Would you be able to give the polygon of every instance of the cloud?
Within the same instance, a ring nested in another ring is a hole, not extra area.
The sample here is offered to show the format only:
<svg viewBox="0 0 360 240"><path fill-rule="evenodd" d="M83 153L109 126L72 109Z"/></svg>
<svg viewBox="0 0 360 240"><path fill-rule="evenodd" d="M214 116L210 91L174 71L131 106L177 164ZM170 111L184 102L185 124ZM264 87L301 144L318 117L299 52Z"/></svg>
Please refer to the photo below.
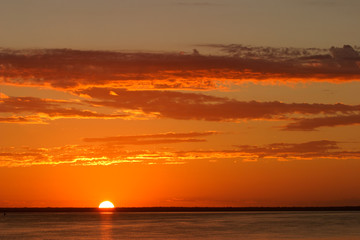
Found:
<svg viewBox="0 0 360 240"><path fill-rule="evenodd" d="M359 53L354 50L350 45L344 45L343 48L338 48L334 47L330 48L330 52L332 56L343 69L357 69L359 68L358 63L360 59Z"/></svg>
<svg viewBox="0 0 360 240"><path fill-rule="evenodd" d="M219 133L211 130L207 132L200 132L178 133L173 132L158 134L136 135L132 136L119 136L99 138L88 138L82 139L86 142L102 142L113 143L121 145L137 145L160 144L174 143L187 142L205 142L205 139L199 139L193 137L205 137L211 135Z"/></svg>
<svg viewBox="0 0 360 240"><path fill-rule="evenodd" d="M343 48L332 47L330 48L330 52L333 57L334 58L339 59L354 60L358 60L359 58L359 53L354 50L350 45L344 45Z"/></svg>
<svg viewBox="0 0 360 240"><path fill-rule="evenodd" d="M0 117L0 122L3 123L41 123L44 121L38 116L22 116L24 117L18 116L14 116L10 117Z"/></svg>
<svg viewBox="0 0 360 240"><path fill-rule="evenodd" d="M263 120L292 120L295 118L290 115L301 115L312 116L315 122L319 114L325 114L329 116L338 117L340 119L339 115L348 116L358 115L360 110L360 105L347 105L339 103L335 104L284 103L276 101L270 102L266 102L250 101L248 102L196 93L187 93L168 91L129 91L124 89L104 88L88 88L90 89L79 90L74 93L90 96L93 100L86 101L95 106L104 106L122 110L127 109L133 109L162 118L215 121L234 121L260 119ZM293 123L283 129L290 130ZM300 119L296 120L295 125L304 120ZM350 122L345 122L342 124L353 124Z"/></svg>
<svg viewBox="0 0 360 240"><path fill-rule="evenodd" d="M244 145L235 146L237 149L223 150L204 150L182 151L169 150L165 151L135 150L130 151L111 145L68 145L60 147L44 148L16 147L4 147L0 148L0 167L16 167L46 165L70 165L74 166L105 165L134 164L185 164L191 161L196 161L203 160L210 161L239 160L245 162L251 161L256 162L265 159L270 159L278 161L304 160L329 159L360 159L360 151L347 151L339 147L337 141L322 140L302 143L275 143L262 146Z"/></svg>
<svg viewBox="0 0 360 240"><path fill-rule="evenodd" d="M203 44L199 46L207 47L217 49L229 56L237 57L243 59L258 59L279 62L286 60L304 59L312 59L315 57L316 59L320 57L320 59L330 59L331 57L328 49L314 48L304 48L282 47L274 47L254 46L238 44Z"/></svg>
<svg viewBox="0 0 360 240"><path fill-rule="evenodd" d="M115 86L130 89L217 89L228 81L235 83L240 83L244 81L288 81L358 81L360 74L359 57L345 60L331 55L328 49L273 48L236 45L209 45L207 47L219 49L226 55L200 55L173 53L145 53L139 52L131 53L104 51L85 51L65 49L31 50L18 50L0 49L0 83L25 86L42 86L60 89L72 89L97 86Z"/></svg>
<svg viewBox="0 0 360 240"><path fill-rule="evenodd" d="M317 141L313 141L301 143L274 143L262 146L255 145L236 145L237 150L208 151L198 151L178 152L178 157L185 159L207 159L211 160L228 159L238 159L247 162L253 161L254 162L264 159L274 159L279 161L302 160L313 160L322 158L329 159L360 159L360 151L348 151L341 149L336 141L322 140Z"/></svg>
<svg viewBox="0 0 360 240"><path fill-rule="evenodd" d="M302 143L293 144L291 143L275 143L259 147L260 146L240 145L237 146L242 152L255 154L259 157L278 157L285 158L289 156L294 157L308 158L309 157L316 157L320 156L323 157L330 153L330 151L334 150L338 150L339 148L336 141L321 140L319 141L313 141Z"/></svg>
<svg viewBox="0 0 360 240"><path fill-rule="evenodd" d="M196 120L237 122L245 120L262 120L293 121L283 127L283 130L314 130L320 127L328 127L359 124L360 105L331 104L307 103L286 103L275 101L268 102L250 101L240 101L232 99L197 93L189 93L170 91L149 90L141 91L130 91L125 89L109 88L89 88L73 91L74 94L85 97L81 100L75 101L48 99L32 97L16 97L8 96L0 98L0 122L11 123L44 123L49 120L64 118L84 118L113 119L117 118L126 119L144 119L165 118L181 120ZM151 144L151 142L160 142L164 140L144 139L132 139L139 144ZM198 139L193 139L189 136L187 141L191 142L202 141ZM173 139L172 142L185 141L185 139ZM170 143L170 138L165 141ZM101 112L106 110L106 114Z"/></svg>
<svg viewBox="0 0 360 240"><path fill-rule="evenodd" d="M172 152L159 152L147 150L138 150L130 151L111 145L67 145L62 147L40 148L16 147L0 148L0 167L19 167L45 165L65 165L78 166L107 165L130 164L181 164L186 163L176 158Z"/></svg>
<svg viewBox="0 0 360 240"><path fill-rule="evenodd" d="M358 74L360 71L359 64L360 60L360 56L358 52L353 49L350 45L344 45L342 48L338 47L331 47L330 49L310 48L288 48L258 47L246 46L238 44L222 45L224 44L209 44L207 45L202 45L213 48L217 48L231 56L242 59L265 60L269 63L278 63L273 65L273 67L278 68L278 73L282 72L291 78L291 73L295 76L298 74L302 75L308 73L310 77L311 75L321 77L331 77L331 75L348 74ZM265 62L264 67L267 65ZM271 73L276 73L276 71Z"/></svg>
<svg viewBox="0 0 360 240"><path fill-rule="evenodd" d="M298 159L303 160L311 160L320 158L335 159L360 159L360 151L346 151L342 149L338 146L338 142L334 141L324 140L317 141L313 141L302 143L275 143L262 146L238 145L239 151L249 154L254 154L258 158L275 158L279 160L294 160Z"/></svg>
<svg viewBox="0 0 360 240"><path fill-rule="evenodd" d="M330 127L339 126L352 125L356 125L360 124L360 114L356 114L352 115L348 115L334 116L315 118L307 119L298 119L294 122L289 124L284 127L284 130L295 130L308 131L313 130L320 127Z"/></svg>
<svg viewBox="0 0 360 240"><path fill-rule="evenodd" d="M125 118L130 116L126 114L104 114L95 112L88 110L81 109L73 107L72 105L81 105L81 103L62 100L46 99L39 98L33 97L11 97L7 96L6 98L0 98L0 113L10 113L15 114L18 116L4 117L0 117L0 122L26 123L33 122L41 122L46 119L69 118L100 118L104 119L109 118ZM37 114L35 115L26 115L28 114Z"/></svg>

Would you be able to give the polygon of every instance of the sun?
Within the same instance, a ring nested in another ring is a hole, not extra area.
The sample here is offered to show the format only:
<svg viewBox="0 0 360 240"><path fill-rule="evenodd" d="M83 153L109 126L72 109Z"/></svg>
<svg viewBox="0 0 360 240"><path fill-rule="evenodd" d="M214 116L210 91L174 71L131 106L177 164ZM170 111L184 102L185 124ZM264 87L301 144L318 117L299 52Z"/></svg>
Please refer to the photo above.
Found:
<svg viewBox="0 0 360 240"><path fill-rule="evenodd" d="M114 204L112 202L108 201L103 201L99 206L99 208L114 208Z"/></svg>

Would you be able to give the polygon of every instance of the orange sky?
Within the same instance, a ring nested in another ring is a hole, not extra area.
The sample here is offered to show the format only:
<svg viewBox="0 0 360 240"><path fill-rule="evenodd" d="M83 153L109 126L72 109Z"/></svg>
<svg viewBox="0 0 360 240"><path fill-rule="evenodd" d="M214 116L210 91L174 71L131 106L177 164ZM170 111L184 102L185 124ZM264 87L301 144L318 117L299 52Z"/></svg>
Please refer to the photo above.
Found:
<svg viewBox="0 0 360 240"><path fill-rule="evenodd" d="M0 164L1 180L0 205L6 207L59 206L88 207L96 206L103 200L111 200L118 206L130 207L149 206L282 206L355 205L360 203L358 174L360 162L359 138L360 108L357 93L360 88L357 51L352 50L355 57L344 58L333 54L328 50L318 50L322 55L299 56L295 53L282 53L281 58L269 57L260 51L256 58L227 55L210 56L187 53L131 53L65 50L50 50L14 51L3 49L1 57L1 142ZM347 48L336 48L347 55ZM306 64L316 61L316 65Z"/></svg>
<svg viewBox="0 0 360 240"><path fill-rule="evenodd" d="M167 1L163 0L145 1L52 1L33 0L31 4L22 0L0 2L0 172L0 207L97 207L103 200L109 200L119 207L182 206L299 206L360 205L360 176L357 172L360 168L360 48L356 45L359 32L355 31L358 21L358 1L299 1L270 3L266 1L235 0L213 1Z"/></svg>

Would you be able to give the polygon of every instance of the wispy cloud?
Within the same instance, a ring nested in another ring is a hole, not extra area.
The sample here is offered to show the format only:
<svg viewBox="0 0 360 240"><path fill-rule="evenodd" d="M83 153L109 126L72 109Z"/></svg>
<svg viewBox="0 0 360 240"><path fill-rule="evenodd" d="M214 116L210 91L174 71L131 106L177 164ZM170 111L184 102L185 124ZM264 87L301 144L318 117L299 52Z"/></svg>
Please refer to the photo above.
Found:
<svg viewBox="0 0 360 240"><path fill-rule="evenodd" d="M322 158L327 159L360 159L360 151L347 151L339 147L337 141L322 140L317 141L313 141L301 143L274 143L261 146L257 145L237 145L235 150L209 151L199 151L177 152L178 156L184 159L207 159L211 160L232 159L238 159L245 162L252 161L258 161L264 159L274 159L278 161L308 160L314 160Z"/></svg>
<svg viewBox="0 0 360 240"><path fill-rule="evenodd" d="M334 141L324 140L319 141L313 141L302 143L278 143L270 144L263 146L252 146L244 145L236 146L242 151L248 153L253 153L259 158L275 158L279 160L312 160L321 158L332 159L360 159L360 151L347 151L342 149L338 146L338 142Z"/></svg>
<svg viewBox="0 0 360 240"><path fill-rule="evenodd" d="M251 153L255 155L260 158L266 157L279 158L288 158L286 157L295 158L308 158L325 157L329 155L333 157L338 153L339 148L336 141L321 140L319 141L314 141L302 143L292 144L294 143L275 143L263 146L238 145L239 150L245 153Z"/></svg>
<svg viewBox="0 0 360 240"><path fill-rule="evenodd" d="M93 165L143 164L185 164L191 161L205 160L212 161L221 161L231 159L245 162L252 161L259 161L263 159L272 159L276 161L310 160L323 159L360 159L360 151L348 151L339 147L337 141L321 140L302 143L275 143L262 146L243 145L235 146L237 149L223 150L204 150L182 151L171 150L163 151L137 150L130 151L111 145L69 145L60 147L44 148L14 147L4 148L0 148L0 167L16 167L46 165L80 165L84 166Z"/></svg>

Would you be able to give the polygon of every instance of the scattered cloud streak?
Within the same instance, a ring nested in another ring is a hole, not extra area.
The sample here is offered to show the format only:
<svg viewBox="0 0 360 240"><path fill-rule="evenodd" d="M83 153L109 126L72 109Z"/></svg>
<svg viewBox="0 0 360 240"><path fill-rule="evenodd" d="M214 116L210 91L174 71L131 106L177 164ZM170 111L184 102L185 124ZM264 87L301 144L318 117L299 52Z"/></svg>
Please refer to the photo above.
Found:
<svg viewBox="0 0 360 240"><path fill-rule="evenodd" d="M211 160L232 159L238 159L247 162L255 162L264 159L274 159L280 161L305 160L326 159L360 159L360 151L348 151L341 149L336 141L322 140L318 141L313 141L302 143L275 143L262 146L252 145L236 145L237 150L209 151L200 151L178 152L178 156L184 159L207 159Z"/></svg>
<svg viewBox="0 0 360 240"><path fill-rule="evenodd" d="M207 140L196 138L197 137L204 137L216 134L219 132L211 131L207 132L200 132L178 133L173 132L158 134L136 135L132 136L119 136L99 138L85 138L84 141L87 142L101 142L117 144L122 145L138 145L161 144L175 143L188 142L204 142Z"/></svg>
<svg viewBox="0 0 360 240"><path fill-rule="evenodd" d="M336 141L321 140L319 141L313 141L302 143L293 144L291 143L276 143L263 146L259 146L241 145L237 146L242 152L250 154L255 154L259 158L269 157L274 158L288 158L286 157L295 158L308 159L319 157L323 158L329 156L334 157L344 152L338 152L339 148Z"/></svg>
<svg viewBox="0 0 360 240"><path fill-rule="evenodd" d="M212 161L235 160L239 160L244 162L255 161L259 161L263 159L272 159L278 161L309 160L324 159L360 159L360 151L347 151L339 147L337 141L321 140L302 143L275 143L262 146L241 145L235 146L237 149L227 150L215 150L173 151L127 150L111 145L69 145L61 147L45 148L14 147L6 148L0 148L0 167L18 167L44 165L81 165L85 166L94 165L142 164L185 164L191 161L204 160ZM141 135L137 138L144 138L145 135ZM199 133L199 135L205 135L208 133ZM166 134L155 135L152 136L161 136ZM196 135L196 133L187 133L190 134Z"/></svg>

